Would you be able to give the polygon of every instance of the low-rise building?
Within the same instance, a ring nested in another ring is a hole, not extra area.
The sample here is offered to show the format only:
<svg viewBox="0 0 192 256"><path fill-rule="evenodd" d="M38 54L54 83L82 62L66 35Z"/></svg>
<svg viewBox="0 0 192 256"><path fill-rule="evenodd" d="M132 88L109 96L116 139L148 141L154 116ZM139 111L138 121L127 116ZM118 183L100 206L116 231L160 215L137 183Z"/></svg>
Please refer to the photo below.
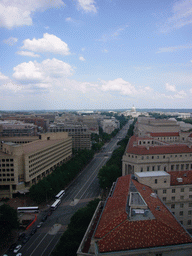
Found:
<svg viewBox="0 0 192 256"><path fill-rule="evenodd" d="M77 252L77 256L84 255L90 255L115 256L120 255L139 256L143 255L148 256L171 256L175 255L180 256L190 256L192 249L192 238L182 225L177 221L175 217L149 186L140 183L129 175L120 177L114 185L106 202L99 204Z"/></svg>
<svg viewBox="0 0 192 256"><path fill-rule="evenodd" d="M39 135L39 139L32 142L22 144L18 144L11 142L4 142L0 151L0 197L12 197L13 194L21 191L25 191L29 189L31 185L35 184L44 177L51 173L57 166L67 161L71 158L72 154L72 140L67 133L61 132L63 133L48 133Z"/></svg>
<svg viewBox="0 0 192 256"><path fill-rule="evenodd" d="M145 185L150 186L153 190L159 197L167 206L185 228L191 231L192 229L192 170L188 171L177 171L167 172L161 171L147 172L143 172L135 173L135 177L137 178L138 182Z"/></svg>

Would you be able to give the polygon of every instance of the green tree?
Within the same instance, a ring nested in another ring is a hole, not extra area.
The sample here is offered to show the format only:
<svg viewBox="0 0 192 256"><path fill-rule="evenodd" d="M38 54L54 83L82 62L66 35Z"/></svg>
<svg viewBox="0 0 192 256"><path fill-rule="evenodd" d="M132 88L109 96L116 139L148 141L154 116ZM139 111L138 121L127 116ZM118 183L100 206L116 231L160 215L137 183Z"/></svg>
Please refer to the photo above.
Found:
<svg viewBox="0 0 192 256"><path fill-rule="evenodd" d="M98 175L100 187L104 189L106 188L110 188L112 185L114 181L116 181L117 178L121 176L121 168L120 168L116 165L108 165L110 166L105 166L101 168Z"/></svg>
<svg viewBox="0 0 192 256"><path fill-rule="evenodd" d="M5 242L10 239L11 234L12 230L19 227L19 223L17 215L17 211L8 205L6 204L2 204L4 205L0 206L0 231L1 229L0 236L0 245L1 245Z"/></svg>

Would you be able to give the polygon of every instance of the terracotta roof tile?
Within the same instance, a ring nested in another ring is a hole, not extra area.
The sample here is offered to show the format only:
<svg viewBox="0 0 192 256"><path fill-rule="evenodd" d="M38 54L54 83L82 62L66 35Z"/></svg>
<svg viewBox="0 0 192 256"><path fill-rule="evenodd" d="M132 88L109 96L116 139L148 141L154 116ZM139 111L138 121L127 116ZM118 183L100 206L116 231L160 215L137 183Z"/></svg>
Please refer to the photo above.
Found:
<svg viewBox="0 0 192 256"><path fill-rule="evenodd" d="M129 220L125 211L125 204L127 200L127 195L130 183L130 175L119 178L113 196L108 200L95 234L95 238L99 239L97 243L100 252L106 252L127 250L160 246L181 244L186 243L192 243L192 239L182 226L178 223L176 219L159 199L151 196L152 190L150 187L145 186L145 190L143 190L143 185L132 179L132 181L138 191L144 199L155 218L155 219L135 221L131 221ZM161 210L156 210L158 205Z"/></svg>
<svg viewBox="0 0 192 256"><path fill-rule="evenodd" d="M153 137L168 137L175 136L173 137L179 136L179 132L160 132L158 133L151 133L149 134Z"/></svg>
<svg viewBox="0 0 192 256"><path fill-rule="evenodd" d="M159 154L168 154L187 153L192 153L192 148L185 144L176 144L158 145L152 145L154 146L148 145L144 146L138 145L134 145L134 143L137 139L137 137L135 135L130 138L129 143L127 149L127 153L142 155ZM148 150L147 148L146 146L148 146Z"/></svg>
<svg viewBox="0 0 192 256"><path fill-rule="evenodd" d="M171 178L170 182L171 184L171 186L176 185L183 185L192 184L192 170L188 170L190 171L175 171L167 172L170 174ZM182 181L177 180L178 178L182 178Z"/></svg>

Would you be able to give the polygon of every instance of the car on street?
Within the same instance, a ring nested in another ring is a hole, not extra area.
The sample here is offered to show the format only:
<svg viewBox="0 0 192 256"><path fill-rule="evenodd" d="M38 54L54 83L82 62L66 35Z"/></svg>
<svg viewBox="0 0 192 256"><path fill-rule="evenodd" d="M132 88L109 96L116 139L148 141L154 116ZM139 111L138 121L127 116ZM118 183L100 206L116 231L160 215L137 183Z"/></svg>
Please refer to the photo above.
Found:
<svg viewBox="0 0 192 256"><path fill-rule="evenodd" d="M18 240L22 240L26 235L25 233L21 233L18 238Z"/></svg>
<svg viewBox="0 0 192 256"><path fill-rule="evenodd" d="M31 236L35 234L37 230L37 228L33 228L30 234Z"/></svg>
<svg viewBox="0 0 192 256"><path fill-rule="evenodd" d="M16 253L21 249L22 245L17 245L14 250L13 252Z"/></svg>
<svg viewBox="0 0 192 256"><path fill-rule="evenodd" d="M40 222L37 226L37 228L40 228L42 226L43 222Z"/></svg>
<svg viewBox="0 0 192 256"><path fill-rule="evenodd" d="M25 236L25 237L22 241L23 245L24 244L31 238L29 236Z"/></svg>
<svg viewBox="0 0 192 256"><path fill-rule="evenodd" d="M18 253L18 254L15 255L17 256L22 256L22 253Z"/></svg>

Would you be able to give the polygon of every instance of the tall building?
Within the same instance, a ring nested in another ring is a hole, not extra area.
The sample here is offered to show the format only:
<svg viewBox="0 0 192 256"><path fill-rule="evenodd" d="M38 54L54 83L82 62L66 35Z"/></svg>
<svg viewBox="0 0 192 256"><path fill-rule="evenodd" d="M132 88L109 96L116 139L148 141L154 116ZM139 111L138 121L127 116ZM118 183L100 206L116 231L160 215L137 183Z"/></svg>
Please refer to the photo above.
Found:
<svg viewBox="0 0 192 256"><path fill-rule="evenodd" d="M67 132L70 138L71 136L72 138L72 147L77 150L82 149L91 149L91 134L88 130L87 126L83 125L67 125L62 123L58 124L51 124L48 129L48 132L52 133Z"/></svg>
<svg viewBox="0 0 192 256"><path fill-rule="evenodd" d="M129 175L120 177L111 189L109 196L105 203L101 202L98 206L89 226L79 247L77 253L78 256L85 255L117 256L122 255L139 256L143 255L148 256L176 256L191 256L192 248L192 238L182 225L179 223L171 212L158 197L149 186L140 183Z"/></svg>
<svg viewBox="0 0 192 256"><path fill-rule="evenodd" d="M57 134L49 133L39 135L39 139L32 142L22 144L18 144L11 142L6 142L2 143L2 148L0 151L0 197L12 197L16 193L20 191L28 191L31 185L35 184L44 177L51 173L57 166L67 161L71 158L72 154L72 140L67 133L62 132ZM22 141L22 138L19 139Z"/></svg>

